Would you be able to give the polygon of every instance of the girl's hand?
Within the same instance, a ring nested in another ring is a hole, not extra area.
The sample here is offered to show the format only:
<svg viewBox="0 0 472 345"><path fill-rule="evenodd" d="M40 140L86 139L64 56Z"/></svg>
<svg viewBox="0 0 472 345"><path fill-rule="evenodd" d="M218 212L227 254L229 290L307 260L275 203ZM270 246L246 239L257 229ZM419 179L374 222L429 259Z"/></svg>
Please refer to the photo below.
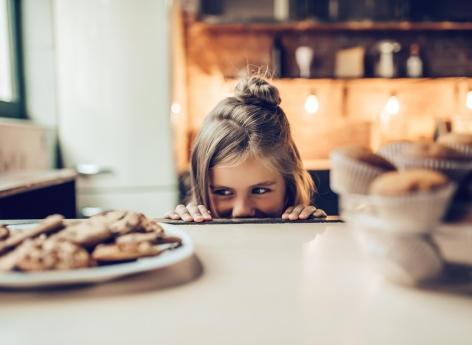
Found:
<svg viewBox="0 0 472 345"><path fill-rule="evenodd" d="M282 215L282 219L290 220L307 219L312 217L321 218L328 216L322 209L319 209L311 205L310 206L299 205L287 208Z"/></svg>
<svg viewBox="0 0 472 345"><path fill-rule="evenodd" d="M211 212L203 205L197 205L193 203L190 203L186 206L182 204L177 205L174 211L168 212L165 216L165 218L177 220L181 219L188 222L193 222L191 221L200 222L206 221L212 219Z"/></svg>

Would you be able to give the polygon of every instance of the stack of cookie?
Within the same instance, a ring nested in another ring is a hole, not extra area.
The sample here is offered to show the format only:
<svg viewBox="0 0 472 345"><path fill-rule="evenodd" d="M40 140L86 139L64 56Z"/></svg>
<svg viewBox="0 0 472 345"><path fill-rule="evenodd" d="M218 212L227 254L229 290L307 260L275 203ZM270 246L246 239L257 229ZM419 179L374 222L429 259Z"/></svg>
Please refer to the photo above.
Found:
<svg viewBox="0 0 472 345"><path fill-rule="evenodd" d="M26 272L37 271L75 269L134 260L142 257L155 256L166 250L175 248L181 245L181 238L167 236L160 226L140 213L129 211L112 211L103 213L88 219L71 222L65 221L61 215L51 215L32 228L11 232L4 226L0 226L0 271L9 271L13 270Z"/></svg>
<svg viewBox="0 0 472 345"><path fill-rule="evenodd" d="M331 188L339 194L341 215L345 220L361 230L359 234L364 247L381 273L388 279L399 283L411 285L420 284L431 280L439 276L442 270L444 260L437 245L432 238L432 233L446 214L456 188L472 171L471 141L469 142L462 136L450 145L451 138L442 139L440 143L419 143L404 141L392 143L385 146L375 153L366 148L352 146L335 150L331 155Z"/></svg>

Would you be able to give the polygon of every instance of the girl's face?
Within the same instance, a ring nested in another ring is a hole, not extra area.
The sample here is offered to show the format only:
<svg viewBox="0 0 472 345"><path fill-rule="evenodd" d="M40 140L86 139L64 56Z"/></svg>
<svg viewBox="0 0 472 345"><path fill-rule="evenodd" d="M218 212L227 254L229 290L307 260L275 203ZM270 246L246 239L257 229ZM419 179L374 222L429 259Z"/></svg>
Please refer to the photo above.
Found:
<svg viewBox="0 0 472 345"><path fill-rule="evenodd" d="M280 217L285 208L285 192L286 188L284 178L279 172L269 169L266 165L262 163L261 158L251 157L236 165L218 165L211 169L210 174L210 184L209 188L210 202L210 207L215 216L225 218L277 217Z"/></svg>

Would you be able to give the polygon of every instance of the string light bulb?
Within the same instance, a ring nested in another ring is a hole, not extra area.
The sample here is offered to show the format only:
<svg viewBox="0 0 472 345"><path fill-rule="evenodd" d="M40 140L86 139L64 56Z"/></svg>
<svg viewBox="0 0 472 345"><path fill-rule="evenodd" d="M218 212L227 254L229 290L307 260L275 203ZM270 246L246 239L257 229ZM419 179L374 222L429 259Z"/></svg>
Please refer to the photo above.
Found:
<svg viewBox="0 0 472 345"><path fill-rule="evenodd" d="M385 111L391 115L397 115L400 111L400 103L397 96L393 93L392 93L388 99L385 106Z"/></svg>
<svg viewBox="0 0 472 345"><path fill-rule="evenodd" d="M182 110L182 108L180 104L176 102L175 102L171 104L171 114L170 112L171 121L173 124L177 124L179 120Z"/></svg>
<svg viewBox="0 0 472 345"><path fill-rule="evenodd" d="M400 103L398 98L395 93L391 93L380 115L382 125L384 126L388 126L392 118L399 114L400 110Z"/></svg>
<svg viewBox="0 0 472 345"><path fill-rule="evenodd" d="M466 95L466 107L470 110L472 110L472 90L469 89L469 90Z"/></svg>
<svg viewBox="0 0 472 345"><path fill-rule="evenodd" d="M314 115L315 114L319 111L320 103L319 105L319 100L316 94L317 93L311 92L306 98L304 106L305 112L308 114Z"/></svg>
<svg viewBox="0 0 472 345"><path fill-rule="evenodd" d="M181 107L179 103L172 103L171 108L171 112L174 114L179 114L181 111Z"/></svg>

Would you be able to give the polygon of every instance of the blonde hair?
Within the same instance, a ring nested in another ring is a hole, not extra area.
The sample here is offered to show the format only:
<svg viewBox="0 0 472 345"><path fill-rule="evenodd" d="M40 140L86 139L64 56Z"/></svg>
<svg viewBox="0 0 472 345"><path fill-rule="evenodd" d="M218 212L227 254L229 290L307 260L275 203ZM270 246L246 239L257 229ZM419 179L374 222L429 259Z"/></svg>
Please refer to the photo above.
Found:
<svg viewBox="0 0 472 345"><path fill-rule="evenodd" d="M286 186L285 197L285 206L301 204L308 205L312 194L315 190L314 184L308 173L304 170L300 155L291 135L290 128L286 115L279 106L281 100L278 89L262 78L255 76L239 80L235 88L234 97L228 97L219 102L207 116L199 133L195 140L191 155L191 176L192 198L194 203L210 206L209 193L209 175L210 169L221 163L230 163L242 160L251 155L262 158L263 163L267 158L274 169L281 173L285 181Z"/></svg>

